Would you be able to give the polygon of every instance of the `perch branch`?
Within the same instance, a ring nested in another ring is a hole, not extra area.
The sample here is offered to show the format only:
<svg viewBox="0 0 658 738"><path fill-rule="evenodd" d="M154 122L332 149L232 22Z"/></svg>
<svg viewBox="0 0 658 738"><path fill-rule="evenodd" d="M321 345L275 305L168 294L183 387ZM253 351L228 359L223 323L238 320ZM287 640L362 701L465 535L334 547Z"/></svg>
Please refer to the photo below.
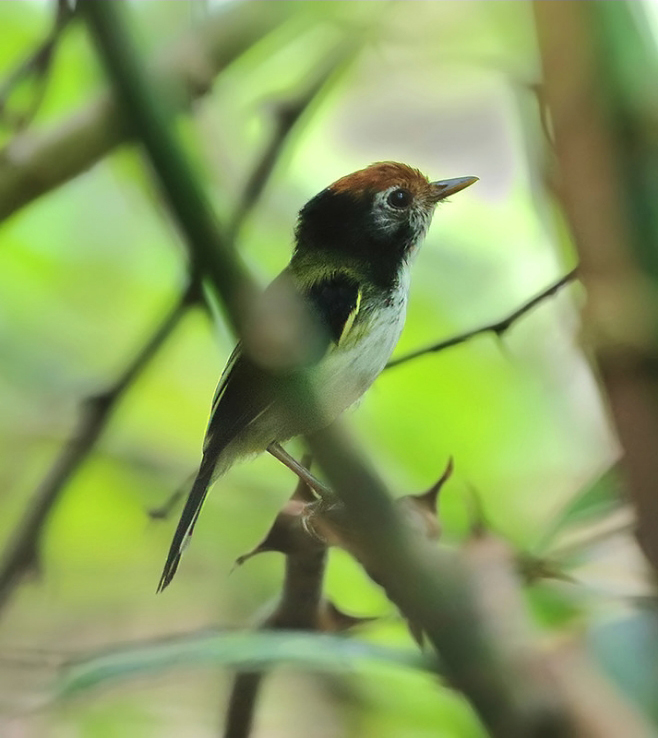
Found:
<svg viewBox="0 0 658 738"><path fill-rule="evenodd" d="M334 499L318 501L305 481L299 480L291 499L278 514L269 532L255 549L237 560L240 565L253 556L268 551L276 551L285 554L286 564L283 590L277 607L260 625L260 629L302 630L320 632L342 632L372 620L372 618L357 618L341 612L322 594L328 546L340 546L351 553L352 527L342 505ZM224 738L247 738L250 732L260 685L264 676L263 672L248 672L236 675L231 690L224 734ZM406 495L396 502L412 535L435 539L438 534L437 498L441 488L452 472L451 461L444 473L428 491L420 495ZM302 459L300 466L310 471L310 455ZM410 630L419 641L421 636L414 624L410 623ZM368 574L376 579L376 574L369 570Z"/></svg>

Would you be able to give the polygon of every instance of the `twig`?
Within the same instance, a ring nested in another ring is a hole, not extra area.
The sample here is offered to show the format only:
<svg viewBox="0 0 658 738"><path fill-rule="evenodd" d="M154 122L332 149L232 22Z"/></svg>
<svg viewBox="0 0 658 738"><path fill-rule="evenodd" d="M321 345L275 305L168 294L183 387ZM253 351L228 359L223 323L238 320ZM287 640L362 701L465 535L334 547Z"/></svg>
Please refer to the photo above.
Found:
<svg viewBox="0 0 658 738"><path fill-rule="evenodd" d="M46 37L29 56L18 65L5 79L0 86L0 119L4 118L17 131L27 127L38 111L44 96L56 49L64 31L73 17L74 11L66 0L55 0L55 17L51 28ZM34 76L38 86L27 109L21 114L10 114L7 108L8 99L17 85L30 76Z"/></svg>
<svg viewBox="0 0 658 738"><path fill-rule="evenodd" d="M556 293L566 285L576 279L578 271L576 267L560 279L529 300L503 319L455 336L424 348L418 349L401 357L392 360L387 364L386 369L394 367L426 354L439 352L463 343L482 334L492 333L501 338L512 326L515 322L543 301Z"/></svg>
<svg viewBox="0 0 658 738"><path fill-rule="evenodd" d="M43 529L63 490L83 464L101 436L119 401L166 340L187 310L189 304L197 299L197 286L191 286L170 310L150 338L115 383L103 393L88 399L82 408L77 428L34 494L27 511L15 528L13 535L2 557L0 568L0 612L6 604L12 592L27 574L38 569L39 551Z"/></svg>

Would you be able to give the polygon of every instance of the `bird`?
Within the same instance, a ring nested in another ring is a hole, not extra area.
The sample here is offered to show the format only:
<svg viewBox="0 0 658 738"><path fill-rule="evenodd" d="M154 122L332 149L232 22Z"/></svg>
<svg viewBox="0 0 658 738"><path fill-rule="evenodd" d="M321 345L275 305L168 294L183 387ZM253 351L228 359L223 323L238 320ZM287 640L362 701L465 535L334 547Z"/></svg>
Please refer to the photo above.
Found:
<svg viewBox="0 0 658 738"><path fill-rule="evenodd" d="M357 402L385 367L404 327L410 283L410 267L427 232L438 203L478 181L475 176L433 181L407 164L390 161L377 162L338 179L306 203L300 211L295 225L293 254L288 265L264 292L265 297L283 288L293 290L322 329L307 337L314 344L313 359L307 373L320 413L312 413L312 421L301 412L284 414L276 410L282 401L273 383L264 381L264 375L245 352L243 344L238 343L228 360L215 393L203 446L202 459L177 526L157 589L159 593L171 583L196 524L210 485L238 459L261 452L301 434L320 430Z"/></svg>

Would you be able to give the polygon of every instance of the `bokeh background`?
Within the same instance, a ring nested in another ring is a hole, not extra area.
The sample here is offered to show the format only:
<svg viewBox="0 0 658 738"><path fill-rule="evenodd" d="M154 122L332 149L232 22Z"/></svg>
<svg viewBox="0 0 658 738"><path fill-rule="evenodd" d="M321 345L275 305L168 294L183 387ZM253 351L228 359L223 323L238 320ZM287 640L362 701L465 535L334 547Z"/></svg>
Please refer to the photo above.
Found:
<svg viewBox="0 0 658 738"><path fill-rule="evenodd" d="M527 2L276 2L280 23L219 74L212 91L176 124L222 218L228 221L247 180L272 135L278 106L301 95L345 39L358 38L359 50L332 75L296 124L260 200L239 234L239 249L263 285L288 263L296 213L311 196L342 175L381 159L409 162L435 179L476 174L481 181L441 206L415 266L408 319L397 356L503 317L574 267L578 259L548 182L550 144L538 89L541 73L531 8ZM233 572L234 559L257 544L295 485L290 473L267 455L236 467L213 489L175 583L157 598L154 591L176 521L148 517L195 470L215 384L234 342L225 325L196 307L185 318L123 399L100 443L63 492L43 533L38 570L4 603L0 625L0 733L16 737L217 736L231 675L222 669L167 670L145 679L117 681L69 701L51 697L59 665L68 658L118 644L133 643L214 627L243 628L254 622L281 589L282 556L260 555ZM578 309L585 295L576 282L539 305L500 339L489 334L435 355L430 354L385 372L349 419L375 467L398 494L423 491L437 479L451 455L456 469L439 502L444 544L458 545L468 534L473 495L479 499L487 524L520 551L551 550L583 520L607 523L618 450L593 371L579 345ZM83 400L111 385L176 299L186 280L186 255L136 148L125 145L83 174L10 217L0 231L0 540L9 540L40 481L70 436ZM267 681L257 720L256 736L485 736L465 700L425 676L398 669L361 668L330 680L281 669ZM631 646L622 638L631 600L645 593L642 558L625 536L606 536L593 545L577 547L567 569L575 582L541 580L525 590L535 626L546 637L575 628L587 631L593 659L636 700L643 684L616 667ZM72 23L59 43L33 129L56 127L107 84L83 23ZM347 554L332 551L326 591L344 611L377 618L350 637L412 648L414 644L392 605ZM182 33L202 28L209 14L230 10L248 20L260 5L154 0L130 4L145 55L167 55ZM0 2L0 68L8 74L48 32L54 11L47 2ZM35 92L26 84L12 91L6 109L20 110ZM16 133L6 113L0 131L4 147ZM612 643L607 635L614 626L622 635Z"/></svg>

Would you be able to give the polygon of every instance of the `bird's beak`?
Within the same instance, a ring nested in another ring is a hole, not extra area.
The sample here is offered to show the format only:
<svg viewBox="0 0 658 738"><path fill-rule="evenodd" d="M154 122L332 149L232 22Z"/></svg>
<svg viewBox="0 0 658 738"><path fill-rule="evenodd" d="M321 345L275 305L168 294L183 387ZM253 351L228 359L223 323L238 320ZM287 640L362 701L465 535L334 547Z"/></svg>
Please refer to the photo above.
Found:
<svg viewBox="0 0 658 738"><path fill-rule="evenodd" d="M430 183L433 190L433 199L437 202L468 187L478 181L478 177L470 176L472 177L465 177L443 180Z"/></svg>

